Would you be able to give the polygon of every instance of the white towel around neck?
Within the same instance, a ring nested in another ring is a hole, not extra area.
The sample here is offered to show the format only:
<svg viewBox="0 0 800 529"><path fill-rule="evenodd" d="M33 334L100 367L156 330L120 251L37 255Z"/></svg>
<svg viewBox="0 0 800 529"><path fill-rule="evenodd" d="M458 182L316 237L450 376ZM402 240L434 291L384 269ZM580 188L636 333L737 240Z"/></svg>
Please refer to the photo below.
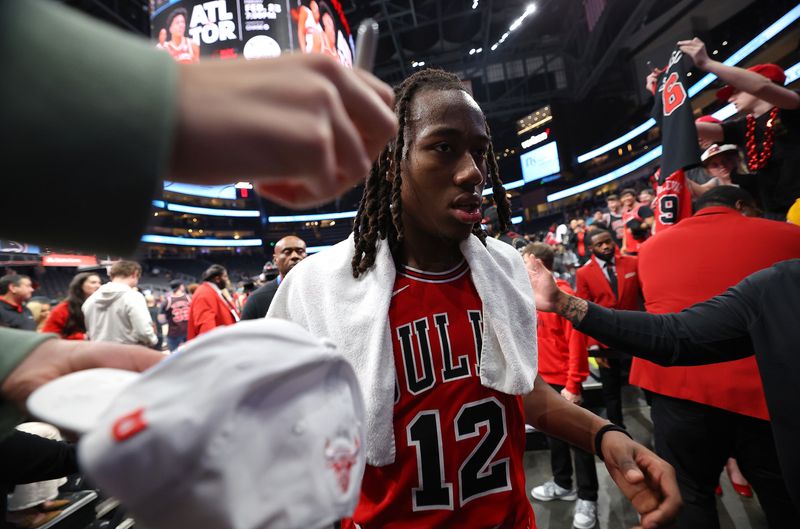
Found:
<svg viewBox="0 0 800 529"><path fill-rule="evenodd" d="M366 452L368 463L375 467L394 463L396 450L393 429L393 401L396 377L389 319L389 309L396 270L386 241L379 241L375 266L357 279L352 276L351 262L354 255L353 234L348 239L299 263L283 280L270 306L267 316L297 322L317 336L330 338L337 344L339 353L349 360L356 371L366 402L367 441ZM483 306L483 348L480 363L481 385L508 394L524 395L532 390L537 370L536 317L532 290L522 258L515 248L490 237L485 247L476 236L470 235L460 246Z"/></svg>

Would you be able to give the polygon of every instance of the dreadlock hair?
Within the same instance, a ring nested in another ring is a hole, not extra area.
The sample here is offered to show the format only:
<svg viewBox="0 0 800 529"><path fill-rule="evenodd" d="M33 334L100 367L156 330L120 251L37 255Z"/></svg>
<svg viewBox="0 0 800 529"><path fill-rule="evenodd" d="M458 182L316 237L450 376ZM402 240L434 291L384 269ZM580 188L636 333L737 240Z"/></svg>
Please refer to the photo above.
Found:
<svg viewBox="0 0 800 529"><path fill-rule="evenodd" d="M397 256L403 239L401 191L402 183L401 165L406 145L406 134L409 108L415 95L426 90L441 91L454 90L467 91L457 76L439 69L425 69L414 73L395 88L395 110L399 123L399 129L396 137L388 143L374 163L367 179L354 224L354 236L355 254L352 261L352 273L356 278L370 269L375 263L378 239L387 240L391 252ZM498 216L501 231L507 231L510 224L510 205L500 178L495 155L490 141L486 156L488 175L492 185L494 202L497 206ZM485 245L486 234L479 224L474 224L472 231ZM490 129L486 124L486 135L491 138Z"/></svg>

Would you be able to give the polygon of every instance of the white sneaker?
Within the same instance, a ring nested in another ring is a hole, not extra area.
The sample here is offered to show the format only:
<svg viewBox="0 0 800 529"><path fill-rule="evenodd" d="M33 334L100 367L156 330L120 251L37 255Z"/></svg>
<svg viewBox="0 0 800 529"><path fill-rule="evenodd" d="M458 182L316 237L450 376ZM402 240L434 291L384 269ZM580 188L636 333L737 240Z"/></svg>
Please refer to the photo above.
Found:
<svg viewBox="0 0 800 529"><path fill-rule="evenodd" d="M561 487L551 480L539 486L532 488L531 493L532 497L540 501L546 501L558 500L571 501L576 499L577 495L575 489L568 489Z"/></svg>
<svg viewBox="0 0 800 529"><path fill-rule="evenodd" d="M575 508L573 523L574 528L579 529L590 529L596 526L597 518L597 503L593 501L578 499Z"/></svg>

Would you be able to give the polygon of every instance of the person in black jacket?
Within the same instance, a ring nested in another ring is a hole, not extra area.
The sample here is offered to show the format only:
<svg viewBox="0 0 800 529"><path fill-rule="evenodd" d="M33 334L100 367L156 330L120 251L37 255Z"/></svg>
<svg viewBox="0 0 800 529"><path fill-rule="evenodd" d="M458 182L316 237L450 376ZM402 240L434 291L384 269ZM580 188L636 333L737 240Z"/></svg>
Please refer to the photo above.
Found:
<svg viewBox="0 0 800 529"><path fill-rule="evenodd" d="M0 326L24 330L36 331L37 325L31 312L24 304L31 298L34 289L31 280L28 276L12 274L0 278Z"/></svg>
<svg viewBox="0 0 800 529"><path fill-rule="evenodd" d="M255 290L247 299L242 314L242 320L264 318L280 283L293 267L306 257L306 243L297 236L287 236L278 241L275 246L273 260L279 271L278 277Z"/></svg>
<svg viewBox="0 0 800 529"><path fill-rule="evenodd" d="M683 366L702 365L738 359L755 354L762 380L777 451L787 488L795 505L800 507L800 417L796 409L800 402L800 354L800 326L797 322L796 308L800 306L800 258L783 261L749 276L722 294L674 314L656 314L608 309L567 294L557 288L551 276L540 262L526 258L538 310L557 313L571 321L575 329L615 348L664 366Z"/></svg>

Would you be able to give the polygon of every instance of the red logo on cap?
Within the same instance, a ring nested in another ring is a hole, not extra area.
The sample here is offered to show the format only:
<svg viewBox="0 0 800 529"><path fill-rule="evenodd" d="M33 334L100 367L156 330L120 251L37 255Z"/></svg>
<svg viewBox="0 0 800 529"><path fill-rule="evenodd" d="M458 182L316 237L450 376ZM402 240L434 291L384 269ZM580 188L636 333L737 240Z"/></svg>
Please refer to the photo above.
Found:
<svg viewBox="0 0 800 529"><path fill-rule="evenodd" d="M124 441L134 436L148 427L147 423L144 418L144 408L140 408L118 419L114 424L112 428L112 434L114 439L118 442Z"/></svg>
<svg viewBox="0 0 800 529"><path fill-rule="evenodd" d="M325 456L328 466L335 472L338 484L342 492L345 493L349 490L351 477L351 471L358 461L358 456L360 445L360 440L356 437L350 438L342 436L333 440L327 439L325 447Z"/></svg>

